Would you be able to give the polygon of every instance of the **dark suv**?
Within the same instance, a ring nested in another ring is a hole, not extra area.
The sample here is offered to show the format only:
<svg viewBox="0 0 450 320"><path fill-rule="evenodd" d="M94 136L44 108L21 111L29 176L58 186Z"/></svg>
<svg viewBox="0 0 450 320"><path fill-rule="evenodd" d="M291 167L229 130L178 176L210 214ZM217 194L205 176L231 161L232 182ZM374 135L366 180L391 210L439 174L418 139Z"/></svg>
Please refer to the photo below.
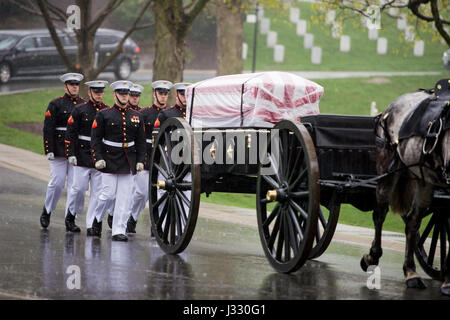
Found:
<svg viewBox="0 0 450 320"><path fill-rule="evenodd" d="M59 54L47 29L36 29L32 30L0 30L0 83L7 83L12 76L22 76L45 75L63 73L67 70L62 58ZM140 49L132 39L128 37L123 46L123 50L104 71L107 72L113 72L118 79L127 79L131 73L139 68L139 55ZM115 49L125 33L120 31L100 28L96 34L94 46L95 50L95 65L100 66L103 62ZM74 60L76 59L77 49L76 43L66 34L59 32L59 36L69 57Z"/></svg>

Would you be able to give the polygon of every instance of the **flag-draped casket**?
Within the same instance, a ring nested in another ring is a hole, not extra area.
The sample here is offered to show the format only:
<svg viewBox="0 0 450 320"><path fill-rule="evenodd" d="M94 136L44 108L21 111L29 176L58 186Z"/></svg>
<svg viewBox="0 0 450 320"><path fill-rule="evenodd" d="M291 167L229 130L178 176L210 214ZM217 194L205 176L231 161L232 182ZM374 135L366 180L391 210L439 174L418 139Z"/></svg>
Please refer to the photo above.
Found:
<svg viewBox="0 0 450 320"><path fill-rule="evenodd" d="M319 102L323 94L323 87L309 80L288 72L262 72L260 73L252 73L221 76L199 82L188 87L186 91L186 101L187 107L186 118L193 128L213 128L264 127L269 128L281 120L300 120L303 116L319 114Z"/></svg>

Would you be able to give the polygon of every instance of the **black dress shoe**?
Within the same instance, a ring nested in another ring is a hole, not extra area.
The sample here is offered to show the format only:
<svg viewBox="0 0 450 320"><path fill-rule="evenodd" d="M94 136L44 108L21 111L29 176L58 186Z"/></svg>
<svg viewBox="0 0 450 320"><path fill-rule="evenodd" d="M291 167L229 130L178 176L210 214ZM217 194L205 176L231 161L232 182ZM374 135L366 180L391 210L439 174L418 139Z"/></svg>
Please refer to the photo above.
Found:
<svg viewBox="0 0 450 320"><path fill-rule="evenodd" d="M112 229L113 217L113 215L110 215L108 214L107 222L110 229Z"/></svg>
<svg viewBox="0 0 450 320"><path fill-rule="evenodd" d="M73 215L69 210L65 219L66 231L75 232L79 232L81 231L79 227L75 224L75 215Z"/></svg>
<svg viewBox="0 0 450 320"><path fill-rule="evenodd" d="M115 241L124 241L124 242L128 241L128 237L126 235L122 234L119 234L112 236L112 240Z"/></svg>
<svg viewBox="0 0 450 320"><path fill-rule="evenodd" d="M40 217L40 223L43 228L47 228L50 222L50 213L47 213L45 206L44 207L42 213Z"/></svg>
<svg viewBox="0 0 450 320"><path fill-rule="evenodd" d="M92 225L92 235L95 236L101 237L102 227L102 221L98 222L96 218L95 218Z"/></svg>
<svg viewBox="0 0 450 320"><path fill-rule="evenodd" d="M131 216L130 216L127 222L127 227L126 232L129 233L136 233L136 227L137 221Z"/></svg>
<svg viewBox="0 0 450 320"><path fill-rule="evenodd" d="M87 236L95 236L95 232L94 232L93 228L88 228L87 231Z"/></svg>

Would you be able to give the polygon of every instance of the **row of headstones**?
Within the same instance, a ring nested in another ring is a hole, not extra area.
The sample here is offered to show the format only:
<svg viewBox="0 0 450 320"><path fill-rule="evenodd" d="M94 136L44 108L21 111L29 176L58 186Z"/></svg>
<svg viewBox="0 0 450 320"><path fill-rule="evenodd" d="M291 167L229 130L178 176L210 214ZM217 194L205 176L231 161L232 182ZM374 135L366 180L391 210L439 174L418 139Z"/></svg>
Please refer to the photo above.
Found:
<svg viewBox="0 0 450 320"><path fill-rule="evenodd" d="M270 18L264 18L264 9L260 8L258 11L258 17L251 15L247 15L247 23L256 23L257 18L260 22L260 26L259 31L261 35L267 35L266 47L274 49L274 62L280 63L284 61L284 55L285 49L283 45L277 43L277 32L270 30ZM247 57L248 51L248 44L243 43L243 48L242 53L244 61Z"/></svg>

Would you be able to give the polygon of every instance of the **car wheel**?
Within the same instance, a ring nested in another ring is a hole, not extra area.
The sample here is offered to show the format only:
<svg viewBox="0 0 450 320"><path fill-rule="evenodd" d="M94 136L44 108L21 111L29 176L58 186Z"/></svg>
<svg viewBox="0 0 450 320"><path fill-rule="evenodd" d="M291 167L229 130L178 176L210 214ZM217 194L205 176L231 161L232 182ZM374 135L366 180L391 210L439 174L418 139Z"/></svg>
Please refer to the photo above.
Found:
<svg viewBox="0 0 450 320"><path fill-rule="evenodd" d="M121 61L117 67L116 72L115 70L115 75L117 79L128 79L131 74L131 64L129 60L125 59Z"/></svg>
<svg viewBox="0 0 450 320"><path fill-rule="evenodd" d="M8 82L10 82L9 81L11 77L11 70L10 66L6 63L2 63L1 65L0 63L0 83L4 84Z"/></svg>

